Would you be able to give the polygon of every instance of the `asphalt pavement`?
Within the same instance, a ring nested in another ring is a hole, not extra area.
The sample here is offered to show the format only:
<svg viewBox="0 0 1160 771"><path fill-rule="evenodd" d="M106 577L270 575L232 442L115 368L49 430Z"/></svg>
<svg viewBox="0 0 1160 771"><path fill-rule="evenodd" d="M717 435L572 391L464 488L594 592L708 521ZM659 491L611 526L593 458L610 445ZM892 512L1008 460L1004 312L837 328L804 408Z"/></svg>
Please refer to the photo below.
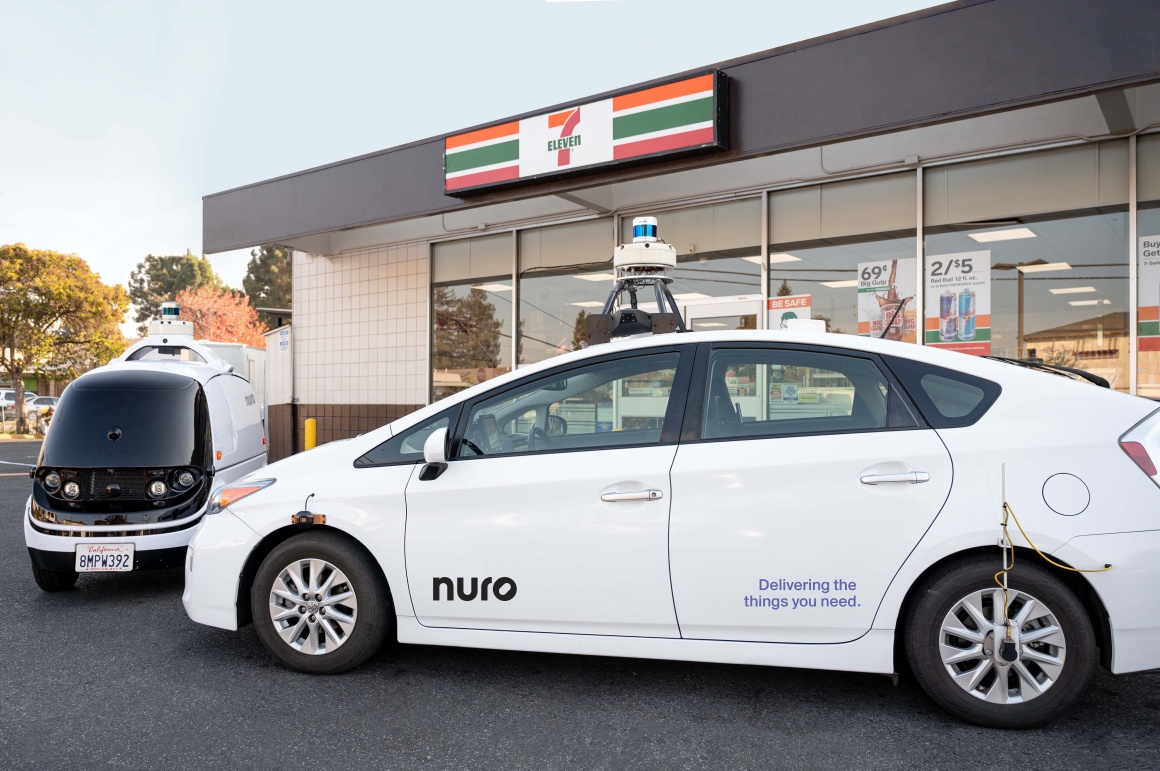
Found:
<svg viewBox="0 0 1160 771"><path fill-rule="evenodd" d="M295 673L272 663L251 627L235 633L197 625L187 619L180 603L183 577L179 570L81 576L74 592L43 594L33 582L22 534L22 516L30 482L21 466L0 464L0 586L7 587L0 664L0 767L7 769L237 768L416 769L598 769L943 768L1084 769L1160 768L1160 673L1115 677L1099 669L1085 698L1072 712L1045 729L1009 733L966 725L942 713L906 675L897 686L881 676L769 668L391 645L356 672L324 678ZM0 442L0 462L35 463L38 442Z"/></svg>

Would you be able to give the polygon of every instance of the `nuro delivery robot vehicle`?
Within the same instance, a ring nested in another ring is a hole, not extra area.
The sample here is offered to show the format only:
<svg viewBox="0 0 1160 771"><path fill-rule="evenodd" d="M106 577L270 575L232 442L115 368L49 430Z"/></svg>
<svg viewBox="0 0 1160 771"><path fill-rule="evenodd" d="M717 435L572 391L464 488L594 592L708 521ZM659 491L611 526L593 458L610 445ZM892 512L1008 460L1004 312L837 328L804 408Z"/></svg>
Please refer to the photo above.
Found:
<svg viewBox="0 0 1160 771"><path fill-rule="evenodd" d="M32 471L33 489L26 506L24 530L34 578L43 591L71 589L81 572L116 572L182 566L193 530L206 511L212 489L235 480L266 464L262 415L250 383L207 347L193 340L193 323L181 320L177 303L164 303L161 320L150 323L150 336L131 346L120 358L81 376L64 390L43 445L36 468Z"/></svg>

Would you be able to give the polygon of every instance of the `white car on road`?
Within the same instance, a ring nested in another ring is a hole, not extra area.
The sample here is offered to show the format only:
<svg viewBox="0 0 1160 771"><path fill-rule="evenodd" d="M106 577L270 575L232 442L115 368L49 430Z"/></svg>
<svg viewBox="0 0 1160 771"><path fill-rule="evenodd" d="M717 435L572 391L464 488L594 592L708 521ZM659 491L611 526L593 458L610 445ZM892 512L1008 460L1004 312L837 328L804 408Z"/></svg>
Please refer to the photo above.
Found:
<svg viewBox="0 0 1160 771"><path fill-rule="evenodd" d="M359 665L391 638L406 643L896 673L903 655L927 692L945 709L974 723L1018 728L1047 722L1077 701L1097 661L1117 674L1160 668L1160 492L1154 460L1160 456L1160 415L1154 402L1007 363L888 341L822 333L773 331L660 335L596 346L521 369L433 404L374 432L285 459L218 491L188 550L184 606L193 621L232 630L251 622L274 657L298 671L333 674ZM1004 500L1027 536L1009 521L1015 564L1002 589Z"/></svg>

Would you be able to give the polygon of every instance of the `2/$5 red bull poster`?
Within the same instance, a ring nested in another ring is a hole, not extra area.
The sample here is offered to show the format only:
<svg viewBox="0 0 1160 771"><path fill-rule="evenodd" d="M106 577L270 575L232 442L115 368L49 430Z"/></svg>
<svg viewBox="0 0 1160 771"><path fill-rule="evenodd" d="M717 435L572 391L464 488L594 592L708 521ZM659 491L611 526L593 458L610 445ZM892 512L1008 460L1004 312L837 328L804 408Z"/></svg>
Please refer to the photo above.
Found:
<svg viewBox="0 0 1160 771"><path fill-rule="evenodd" d="M858 335L917 343L918 310L916 306L917 299L916 258L860 263L858 267Z"/></svg>
<svg viewBox="0 0 1160 771"><path fill-rule="evenodd" d="M925 344L974 355L989 355L991 351L991 319L990 250L963 253L926 256L925 267L926 283Z"/></svg>

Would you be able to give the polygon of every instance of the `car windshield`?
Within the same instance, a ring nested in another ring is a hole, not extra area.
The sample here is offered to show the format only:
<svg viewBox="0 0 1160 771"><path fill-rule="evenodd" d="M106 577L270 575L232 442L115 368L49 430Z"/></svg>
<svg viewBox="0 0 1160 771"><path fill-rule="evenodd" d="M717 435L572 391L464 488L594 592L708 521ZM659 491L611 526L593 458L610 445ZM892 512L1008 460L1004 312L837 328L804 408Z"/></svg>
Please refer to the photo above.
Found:
<svg viewBox="0 0 1160 771"><path fill-rule="evenodd" d="M202 466L206 463L208 411L204 394L198 382L178 375L154 372L109 372L91 374L71 384L60 399L42 450L41 465L57 467L169 467L191 465Z"/></svg>

